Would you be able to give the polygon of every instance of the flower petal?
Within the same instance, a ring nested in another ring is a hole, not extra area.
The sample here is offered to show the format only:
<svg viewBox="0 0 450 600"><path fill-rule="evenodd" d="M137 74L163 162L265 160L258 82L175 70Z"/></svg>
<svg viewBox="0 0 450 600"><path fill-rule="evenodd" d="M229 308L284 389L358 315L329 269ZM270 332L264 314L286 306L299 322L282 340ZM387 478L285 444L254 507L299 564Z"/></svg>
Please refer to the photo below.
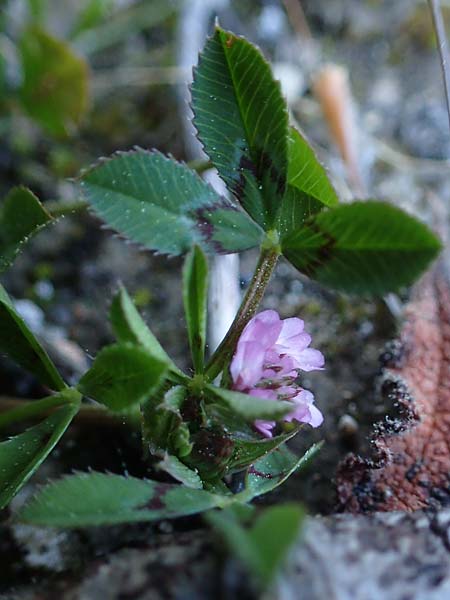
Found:
<svg viewBox="0 0 450 600"><path fill-rule="evenodd" d="M292 358L294 358L296 368L298 368L304 371L320 370L324 368L325 360L323 355L320 351L310 348L306 348L299 353L295 355L291 354Z"/></svg>
<svg viewBox="0 0 450 600"><path fill-rule="evenodd" d="M292 357L285 355L280 357L278 353L270 350L266 352L264 364L263 378L274 379L280 379L287 376L292 377L296 377L296 367L294 359Z"/></svg>
<svg viewBox="0 0 450 600"><path fill-rule="evenodd" d="M295 420L299 422L309 423L311 417L310 408L307 404L298 404L295 408L295 410L290 413L283 418L284 421L289 422Z"/></svg>
<svg viewBox="0 0 450 600"><path fill-rule="evenodd" d="M253 425L262 435L268 438L272 438L273 436L272 429L275 427L276 423L275 421L256 420Z"/></svg>
<svg viewBox="0 0 450 600"><path fill-rule="evenodd" d="M267 310L258 314L249 321L242 333L238 344L242 342L256 341L263 346L267 350L273 347L277 339L282 328L282 322L277 312L272 310Z"/></svg>
<svg viewBox="0 0 450 600"><path fill-rule="evenodd" d="M315 428L319 427L323 422L324 418L323 415L319 409L314 405L309 405L309 409L311 416L309 422L310 425Z"/></svg>
<svg viewBox="0 0 450 600"><path fill-rule="evenodd" d="M293 400L291 401L296 404L295 410L282 419L290 423L293 420L309 424L313 427L317 427L321 425L323 421L323 416L319 409L313 404L314 400L314 395L308 390L301 390Z"/></svg>
<svg viewBox="0 0 450 600"><path fill-rule="evenodd" d="M230 372L234 383L233 388L239 390L243 390L247 388L252 387L262 378L265 350L263 346L257 342L243 342L239 341L236 352L230 364Z"/></svg>
<svg viewBox="0 0 450 600"><path fill-rule="evenodd" d="M264 399L271 400L277 400L277 394L276 390L271 389L259 388L254 388L250 390L249 390L248 394L252 396L257 397Z"/></svg>
<svg viewBox="0 0 450 600"><path fill-rule="evenodd" d="M301 389L301 390L296 396L293 400L294 402L299 403L312 404L314 401L314 396L311 391L305 389Z"/></svg>
<svg viewBox="0 0 450 600"><path fill-rule="evenodd" d="M302 333L304 329L304 321L295 317L290 318L282 320L282 329L278 338L277 343L283 344L285 340L289 340L289 339L298 335Z"/></svg>

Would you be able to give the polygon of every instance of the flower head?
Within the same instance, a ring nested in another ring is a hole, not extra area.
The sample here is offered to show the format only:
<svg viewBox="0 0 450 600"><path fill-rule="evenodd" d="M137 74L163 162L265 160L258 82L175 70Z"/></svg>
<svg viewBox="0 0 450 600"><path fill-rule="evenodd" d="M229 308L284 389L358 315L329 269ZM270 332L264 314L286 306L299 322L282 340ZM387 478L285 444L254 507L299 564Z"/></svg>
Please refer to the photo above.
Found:
<svg viewBox="0 0 450 600"><path fill-rule="evenodd" d="M299 371L321 370L324 365L324 357L320 351L307 347L311 344L311 337L304 330L304 322L297 318L281 319L276 311L266 310L253 317L245 327L237 344L236 350L230 365L230 371L233 382L233 389L265 399L291 401L294 409L282 419L288 422L295 420L317 427L323 422L323 416L314 404L314 397L311 392L300 387L296 382ZM266 437L272 437L272 431L276 424L274 421L257 420L254 424L255 428Z"/></svg>

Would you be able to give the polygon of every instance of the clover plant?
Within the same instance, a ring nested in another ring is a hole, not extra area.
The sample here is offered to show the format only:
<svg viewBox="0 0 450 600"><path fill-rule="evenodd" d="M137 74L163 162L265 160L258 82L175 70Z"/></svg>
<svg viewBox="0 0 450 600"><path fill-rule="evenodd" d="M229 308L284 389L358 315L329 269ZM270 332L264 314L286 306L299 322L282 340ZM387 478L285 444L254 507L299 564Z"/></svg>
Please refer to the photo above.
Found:
<svg viewBox="0 0 450 600"><path fill-rule="evenodd" d="M188 374L179 369L143 320L123 286L111 302L110 320L117 342L102 349L76 386L69 388L2 288L0 299L0 349L49 388L49 396L0 414L0 428L41 417L36 425L0 443L0 507L5 506L51 452L82 405L83 396L114 414L139 415L145 454L155 466L173 477L153 480L95 472L72 474L45 486L19 510L16 518L28 523L68 527L160 519L246 503L281 484L318 451L318 444L299 458L285 445L306 423L318 427L323 418L310 393L302 388L298 372L323 368L323 354L309 347L311 340L299 318L281 320L275 311L256 312L279 258L288 260L298 271L324 285L348 293L383 294L412 283L438 253L441 243L426 226L389 203L366 199L341 205L326 173L303 135L289 124L287 108L280 89L261 53L248 41L216 26L195 67L192 94L193 121L206 153L229 191L223 198L194 171L155 150L136 149L103 159L80 175L82 193L93 211L110 227L133 242L160 254L186 255L183 271L183 298L193 369ZM231 328L212 356L205 356L208 255L240 252L255 247L260 251L256 269ZM2 268L8 267L25 241L52 219L31 192L20 187L12 191L4 203L0 217ZM246 543L256 544L260 530L255 526ZM215 520L218 527L227 527L225 517Z"/></svg>

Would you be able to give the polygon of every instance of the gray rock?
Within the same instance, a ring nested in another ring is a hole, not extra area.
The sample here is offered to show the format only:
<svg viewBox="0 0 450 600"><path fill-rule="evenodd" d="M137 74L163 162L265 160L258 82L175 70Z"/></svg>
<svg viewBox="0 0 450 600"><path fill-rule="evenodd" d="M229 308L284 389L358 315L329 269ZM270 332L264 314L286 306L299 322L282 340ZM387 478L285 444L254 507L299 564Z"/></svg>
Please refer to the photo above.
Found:
<svg viewBox="0 0 450 600"><path fill-rule="evenodd" d="M326 598L336 600L443 600L450 597L450 548L448 538L450 527L450 510L446 509L433 516L424 512L408 513L378 513L370 516L338 515L327 518L309 519L302 540L294 551L289 565L271 597L278 600L298 599L301 590L301 600L322 600Z"/></svg>

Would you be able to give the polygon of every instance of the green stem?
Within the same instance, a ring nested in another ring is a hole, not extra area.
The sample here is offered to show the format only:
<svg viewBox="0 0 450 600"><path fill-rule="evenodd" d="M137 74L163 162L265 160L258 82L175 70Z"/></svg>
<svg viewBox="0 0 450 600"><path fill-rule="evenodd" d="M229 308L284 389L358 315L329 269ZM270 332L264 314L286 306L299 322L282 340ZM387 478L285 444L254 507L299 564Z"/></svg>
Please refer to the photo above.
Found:
<svg viewBox="0 0 450 600"><path fill-rule="evenodd" d="M15 398L0 397L0 429L4 428L14 423L24 420L32 419L38 417L45 418L55 409L68 403L59 399L51 397L40 400L26 400ZM74 418L74 422L98 427L104 425L117 425L122 426L125 422L134 428L139 428L140 424L140 416L116 414L110 412L101 406L86 404L82 404L78 412Z"/></svg>
<svg viewBox="0 0 450 600"><path fill-rule="evenodd" d="M56 218L68 215L71 215L82 212L88 207L88 202L81 200L75 200L70 202L66 202L54 200L50 200L45 203L45 207L52 217Z"/></svg>
<svg viewBox="0 0 450 600"><path fill-rule="evenodd" d="M205 373L209 380L213 380L223 369L231 357L235 349L238 340L245 326L254 315L262 299L268 283L275 268L279 255L279 251L273 247L262 249L255 272L236 316L229 330L219 346L211 358L207 366Z"/></svg>
<svg viewBox="0 0 450 600"><path fill-rule="evenodd" d="M10 409L5 412L0 413L0 429L8 426L16 422L39 416L49 411L54 408L68 404L60 395L52 397L46 397L41 400L16 402L15 407Z"/></svg>

